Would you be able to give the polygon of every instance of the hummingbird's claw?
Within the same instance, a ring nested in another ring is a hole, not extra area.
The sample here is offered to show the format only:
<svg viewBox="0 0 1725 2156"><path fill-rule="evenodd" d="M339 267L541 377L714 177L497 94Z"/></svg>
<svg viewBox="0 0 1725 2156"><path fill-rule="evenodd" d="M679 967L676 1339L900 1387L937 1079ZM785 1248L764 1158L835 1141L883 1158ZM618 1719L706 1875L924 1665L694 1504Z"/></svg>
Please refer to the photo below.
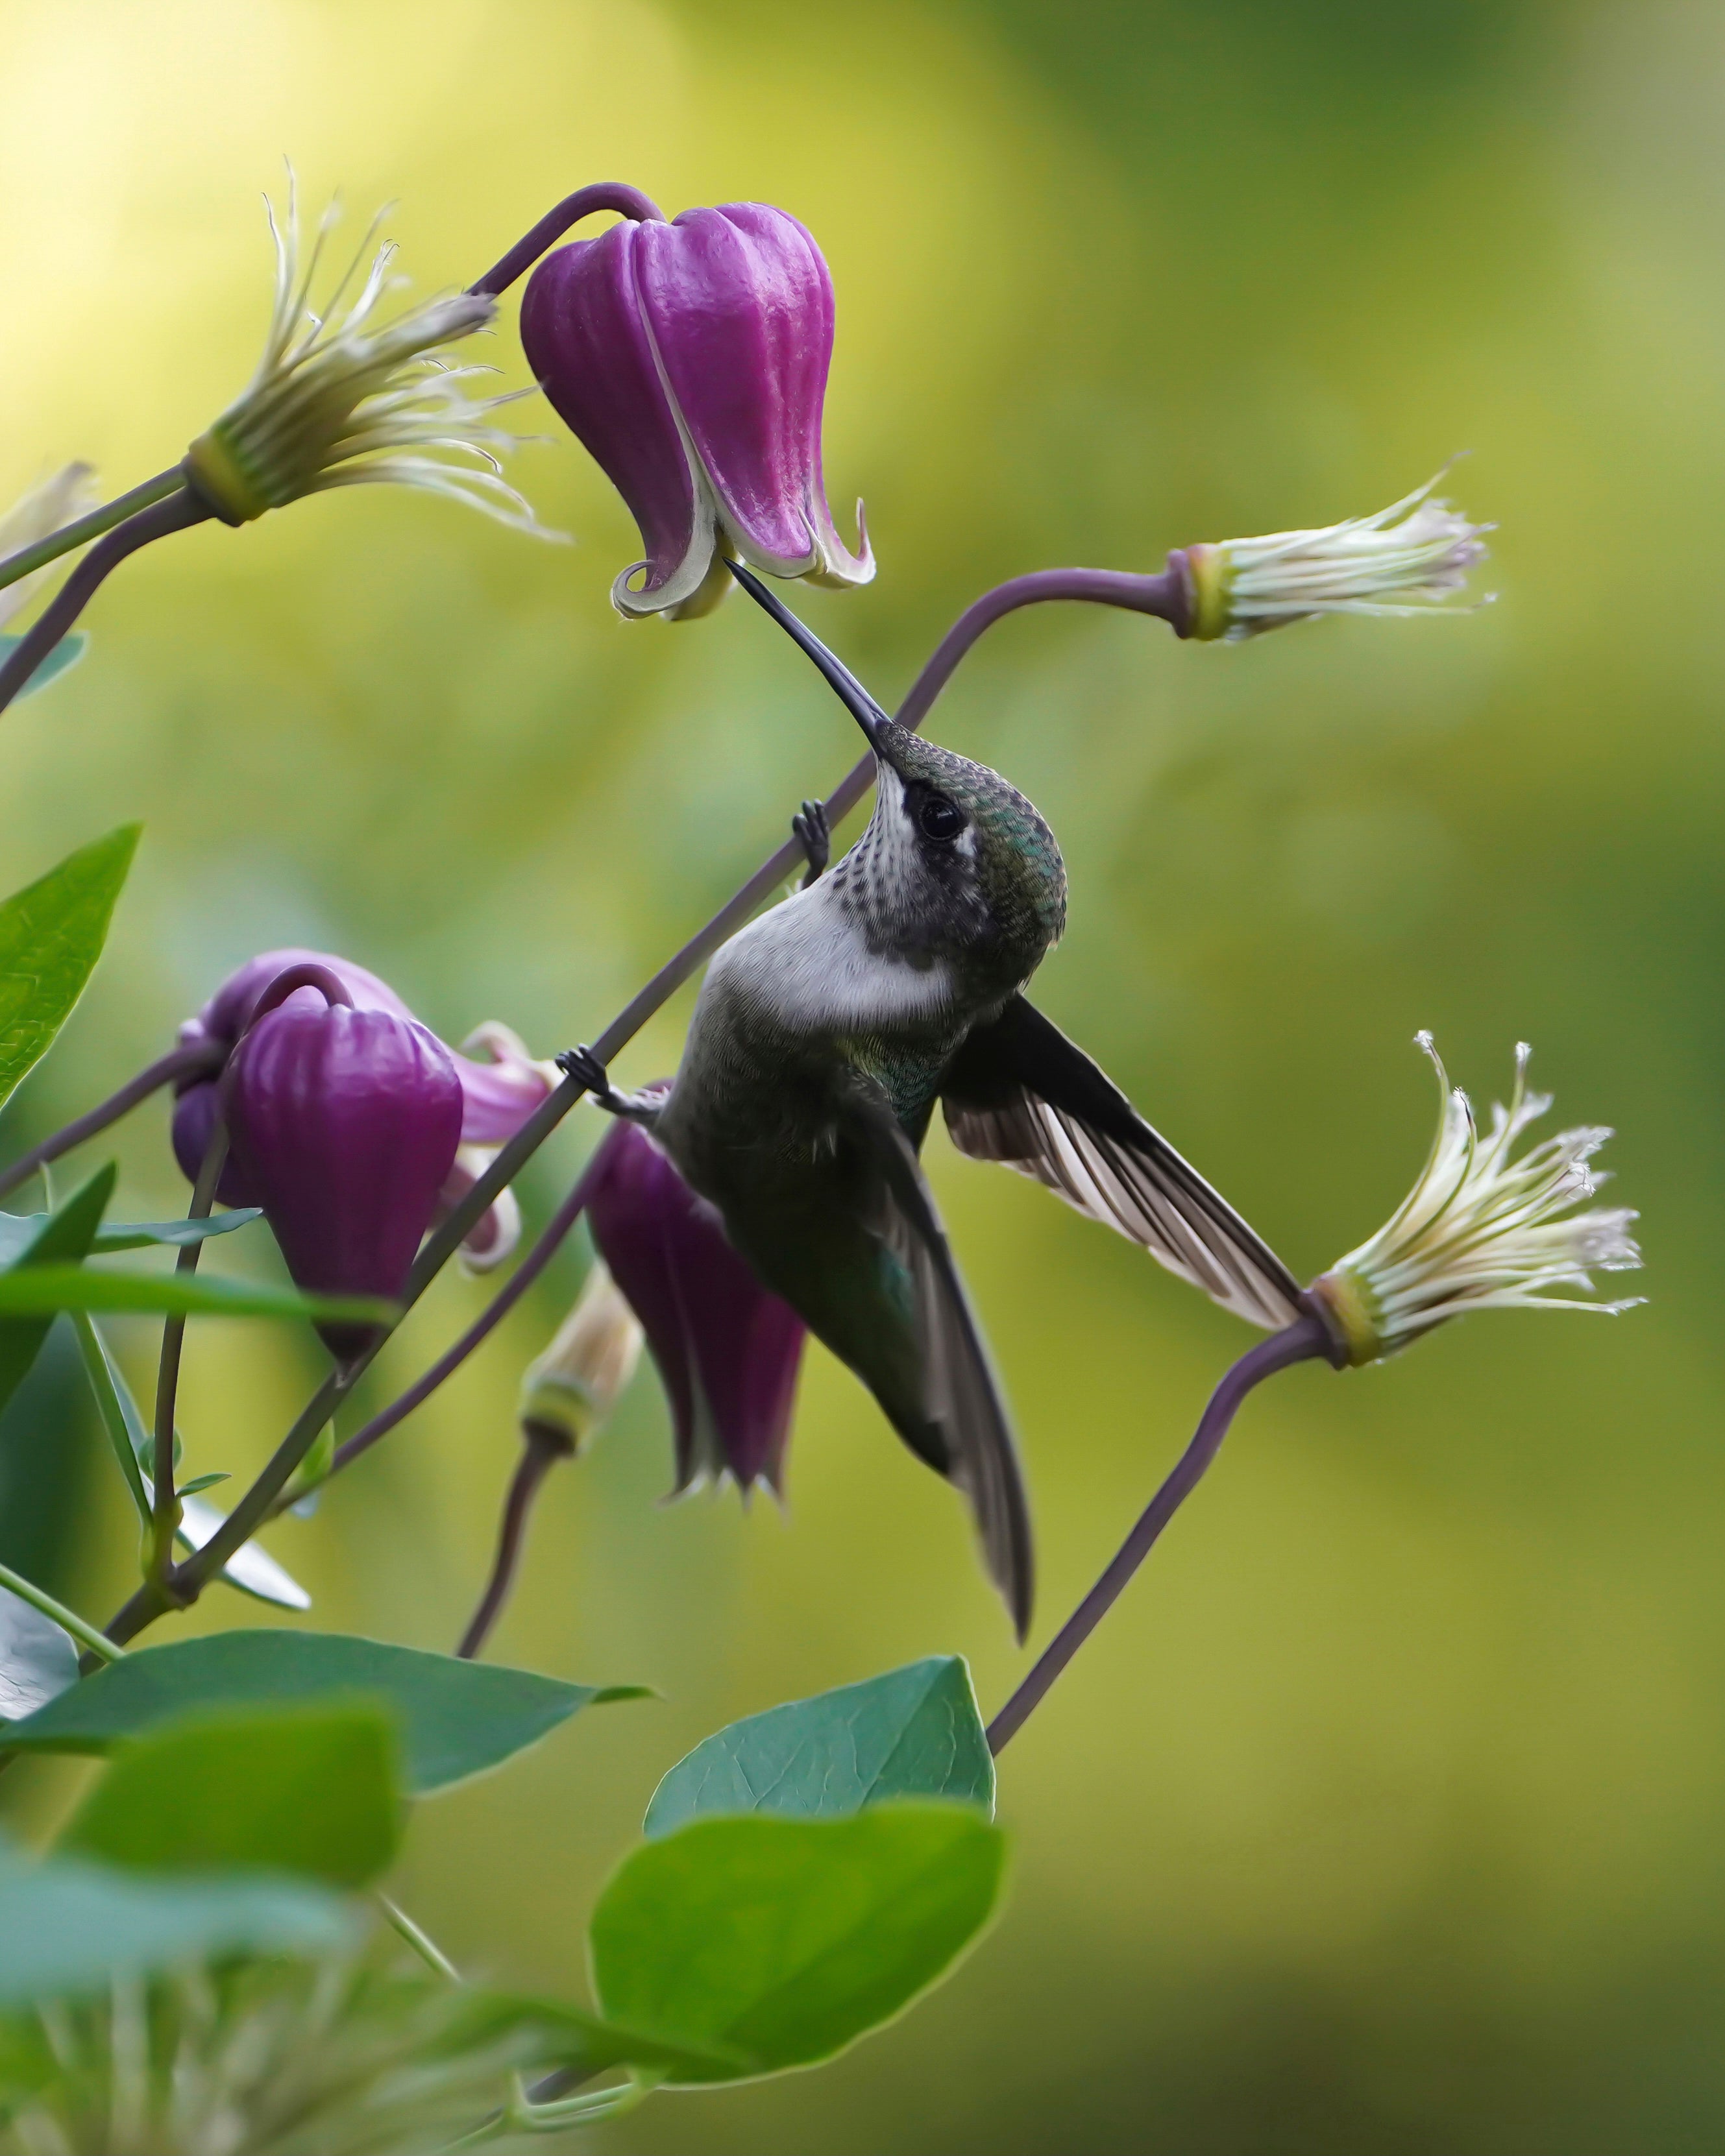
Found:
<svg viewBox="0 0 1725 2156"><path fill-rule="evenodd" d="M802 846L809 865L800 888L807 890L829 866L831 855L831 834L827 812L822 801L806 800L791 820L792 834Z"/></svg>
<svg viewBox="0 0 1725 2156"><path fill-rule="evenodd" d="M567 1076L583 1086L598 1106L615 1111L624 1105L610 1086L606 1069L588 1046L583 1045L562 1053L554 1059L558 1068Z"/></svg>

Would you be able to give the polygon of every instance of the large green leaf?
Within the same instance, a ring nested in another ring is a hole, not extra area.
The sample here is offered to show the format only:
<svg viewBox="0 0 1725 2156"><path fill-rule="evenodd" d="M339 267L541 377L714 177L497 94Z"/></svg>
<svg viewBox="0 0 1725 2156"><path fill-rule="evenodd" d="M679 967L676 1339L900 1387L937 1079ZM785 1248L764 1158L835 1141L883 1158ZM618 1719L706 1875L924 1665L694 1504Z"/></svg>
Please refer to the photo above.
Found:
<svg viewBox="0 0 1725 2156"><path fill-rule="evenodd" d="M116 1223L100 1228L90 1246L92 1254L103 1255L152 1246L183 1247L232 1232L262 1217L258 1209L238 1209L205 1219L147 1223ZM0 1211L0 1268L12 1265L23 1253L50 1216L45 1214L17 1214Z"/></svg>
<svg viewBox="0 0 1725 2156"><path fill-rule="evenodd" d="M171 1315L245 1317L388 1323L397 1315L396 1306L382 1299L365 1296L319 1296L270 1284L176 1273L155 1274L106 1272L67 1264L33 1264L28 1256L15 1269L0 1273L0 1316L77 1310L155 1313Z"/></svg>
<svg viewBox="0 0 1725 2156"><path fill-rule="evenodd" d="M94 1173L45 1217L1 1280L49 1273L75 1272L92 1244L114 1187L118 1170L111 1162ZM44 1313L0 1320L0 1408L4 1405L28 1373L49 1334L57 1306L49 1306Z"/></svg>
<svg viewBox="0 0 1725 2156"><path fill-rule="evenodd" d="M4 1746L41 1751L100 1753L196 1709L225 1706L264 1707L290 1702L365 1699L380 1703L395 1717L402 1736L405 1785L413 1794L428 1794L488 1769L534 1742L589 1704L647 1696L641 1686L590 1687L520 1671L344 1635L287 1630L237 1630L131 1652L3 1733Z"/></svg>
<svg viewBox="0 0 1725 2156"><path fill-rule="evenodd" d="M193 1717L123 1746L69 1825L59 1847L133 1869L149 1871L280 1870L301 1874L339 1888L363 1887L387 1870L399 1845L403 1815L395 1730L375 1707L297 1707Z"/></svg>
<svg viewBox="0 0 1725 2156"><path fill-rule="evenodd" d="M229 1953L320 1953L339 1947L353 1935L353 1918L335 1897L307 1884L237 1877L227 1880L148 1879L69 1856L33 1863L0 1851L0 2007L103 1989L116 1974L147 1974L195 1956Z"/></svg>
<svg viewBox="0 0 1725 2156"><path fill-rule="evenodd" d="M702 1743L665 1775L650 1803L642 1829L649 1839L662 1836L698 1815L764 1812L793 1817L846 1817L888 1797L950 1796L992 1808L996 1775L966 1664L960 1657L928 1657L873 1679L777 1707L734 1723Z"/></svg>
<svg viewBox="0 0 1725 2156"><path fill-rule="evenodd" d="M952 1802L898 1801L873 1807L847 1820L794 1820L760 1815L701 1820L634 1851L608 1881L591 1920L590 1948L594 1986L605 2019L694 2046L717 2046L744 2054L755 2074L817 2063L893 2019L946 1973L990 1920L1003 1887L1004 1837L976 1809ZM718 2078L672 2070L672 2080Z"/></svg>
<svg viewBox="0 0 1725 2156"><path fill-rule="evenodd" d="M0 1720L23 1718L76 1682L78 1673L78 1650L69 1635L56 1623L8 1589L0 1587Z"/></svg>
<svg viewBox="0 0 1725 2156"><path fill-rule="evenodd" d="M5 1101L52 1043L75 1005L103 949L114 906L129 870L142 827L130 824L75 852L44 876L0 904L0 1104Z"/></svg>
<svg viewBox="0 0 1725 2156"><path fill-rule="evenodd" d="M83 656L90 639L82 634L71 634L62 639L38 664L23 689L18 691L19 699L33 693L70 668ZM3 662L23 639L21 636L8 633L0 635L0 664Z"/></svg>
<svg viewBox="0 0 1725 2156"><path fill-rule="evenodd" d="M454 2051L503 2039L523 2030L533 2030L532 2057L536 2069L561 2068L586 2079L621 2066L691 2082L723 2081L751 2071L749 2061L721 2046L697 2047L620 2026L563 2003L476 1988L436 2049Z"/></svg>

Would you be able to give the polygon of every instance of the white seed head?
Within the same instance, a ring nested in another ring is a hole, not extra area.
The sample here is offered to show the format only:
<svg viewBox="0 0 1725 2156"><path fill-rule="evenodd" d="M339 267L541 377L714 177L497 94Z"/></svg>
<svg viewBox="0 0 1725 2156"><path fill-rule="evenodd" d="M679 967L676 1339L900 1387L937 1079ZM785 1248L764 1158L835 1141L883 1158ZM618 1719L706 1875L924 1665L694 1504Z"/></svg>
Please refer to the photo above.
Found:
<svg viewBox="0 0 1725 2156"><path fill-rule="evenodd" d="M1563 1132L1512 1159L1516 1141L1551 1106L1551 1097L1527 1091L1527 1045L1516 1047L1515 1084L1510 1106L1493 1105L1490 1128L1482 1137L1466 1094L1451 1087L1429 1034L1416 1037L1435 1068L1441 1096L1438 1131L1427 1163L1408 1196L1386 1225L1313 1284L1312 1290L1353 1364L1383 1359L1449 1318L1486 1308L1577 1309L1614 1315L1637 1301L1583 1301L1554 1291L1593 1291L1592 1271L1635 1270L1642 1260L1629 1229L1637 1214L1625 1209L1573 1209L1595 1194L1599 1181L1586 1165L1612 1133L1606 1128L1585 1127Z"/></svg>
<svg viewBox="0 0 1725 2156"><path fill-rule="evenodd" d="M501 461L518 439L495 422L497 408L530 391L476 398L469 386L490 368L453 363L447 347L489 325L497 312L493 299L465 293L427 300L384 323L374 319L384 298L407 281L393 274L394 243L380 245L355 294L349 295L383 213L372 224L347 271L314 311L311 295L325 243L339 214L332 204L301 269L296 203L291 177L286 228L266 203L277 264L274 303L263 355L248 388L189 449L185 465L193 484L227 522L242 524L306 495L353 484L395 483L448 496L536 536L561 537L536 523L530 505L501 478Z"/></svg>
<svg viewBox="0 0 1725 2156"><path fill-rule="evenodd" d="M88 464L75 461L24 495L0 520L0 561L39 542L95 506L94 469ZM49 564L0 589L0 629L17 614L59 564Z"/></svg>
<svg viewBox="0 0 1725 2156"><path fill-rule="evenodd" d="M635 1314L603 1262L595 1259L575 1306L544 1352L524 1373L519 1411L521 1422L560 1434L578 1453L608 1415L636 1368L645 1336Z"/></svg>
<svg viewBox="0 0 1725 2156"><path fill-rule="evenodd" d="M1474 524L1433 495L1442 471L1424 486L1378 513L1328 527L1289 531L1186 549L1195 597L1192 634L1197 639L1238 640L1292 622L1328 613L1410 615L1443 608L1465 588L1468 575L1487 555L1482 536L1495 526Z"/></svg>

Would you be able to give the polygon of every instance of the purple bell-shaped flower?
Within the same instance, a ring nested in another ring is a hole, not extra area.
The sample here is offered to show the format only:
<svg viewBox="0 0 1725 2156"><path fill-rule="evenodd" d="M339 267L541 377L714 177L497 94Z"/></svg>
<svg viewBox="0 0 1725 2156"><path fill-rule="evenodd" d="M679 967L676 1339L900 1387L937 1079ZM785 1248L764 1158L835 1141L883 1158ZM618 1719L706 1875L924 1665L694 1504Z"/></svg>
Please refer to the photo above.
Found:
<svg viewBox="0 0 1725 2156"><path fill-rule="evenodd" d="M535 1110L558 1081L554 1066L533 1060L519 1039L507 1027L489 1021L463 1042L464 1050L484 1051L487 1061L451 1054L464 1101L460 1151L440 1193L440 1215L453 1208L505 1142ZM234 971L178 1034L183 1048L214 1044L230 1055L272 984L291 967L318 967L336 978L354 1008L414 1021L413 1012L386 983L363 967L333 955L291 947L261 954ZM172 1137L176 1157L188 1180L194 1182L219 1105L220 1071L186 1085L175 1101ZM462 1248L463 1262L472 1270L487 1270L507 1258L519 1237L520 1217L512 1194L506 1190L476 1224ZM215 1194L222 1204L260 1205L263 1195L252 1185L237 1149L231 1148ZM282 1007L314 1010L325 1000L317 988L306 984L293 990Z"/></svg>
<svg viewBox="0 0 1725 2156"><path fill-rule="evenodd" d="M234 1050L224 1084L233 1149L245 1184L262 1205L294 1281L309 1291L399 1298L461 1143L464 1097L453 1057L440 1040L410 1016L337 1000L343 984L329 975L325 987L296 990L255 1019ZM336 1324L318 1328L337 1360L349 1359L371 1337L367 1327Z"/></svg>
<svg viewBox="0 0 1725 2156"><path fill-rule="evenodd" d="M729 1473L745 1494L759 1481L779 1493L805 1327L790 1307L765 1288L725 1236L716 1212L692 1190L665 1154L637 1125L619 1121L602 1141L587 1217L595 1247L641 1326L671 1404L675 1435L676 1492Z"/></svg>
<svg viewBox="0 0 1725 2156"><path fill-rule="evenodd" d="M726 552L777 577L850 586L872 579L875 567L858 503L859 556L841 542L825 497L821 427L835 323L832 282L817 244L800 222L778 208L748 203L686 211L672 221L626 221L548 255L533 272L521 306L524 351L550 402L613 481L639 525L646 556L615 580L612 601L623 614L686 618L708 611L729 589Z"/></svg>

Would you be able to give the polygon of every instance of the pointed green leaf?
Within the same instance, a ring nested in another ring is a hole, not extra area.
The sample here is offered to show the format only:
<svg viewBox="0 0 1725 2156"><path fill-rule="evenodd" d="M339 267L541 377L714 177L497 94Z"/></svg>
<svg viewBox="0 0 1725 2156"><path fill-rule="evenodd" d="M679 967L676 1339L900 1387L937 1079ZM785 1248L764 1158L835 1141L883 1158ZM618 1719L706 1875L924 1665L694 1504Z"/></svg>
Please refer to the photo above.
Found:
<svg viewBox="0 0 1725 2156"><path fill-rule="evenodd" d="M586 2079L621 2066L693 2082L725 2080L750 2070L748 2060L722 2047L698 2048L631 2030L563 2003L476 1988L469 1993L463 2010L436 2041L433 2056L443 2051L461 2051L529 2031L531 2059L536 2070L563 2069Z"/></svg>
<svg viewBox="0 0 1725 2156"><path fill-rule="evenodd" d="M34 693L73 666L83 656L88 647L88 637L75 632L63 638L38 664L23 688L18 691L18 699ZM0 664L3 662L23 639L21 636L8 633L0 635Z"/></svg>
<svg viewBox="0 0 1725 2156"><path fill-rule="evenodd" d="M26 1260L11 1270L0 1273L0 1316L74 1310L339 1321L385 1324L398 1315L396 1306L373 1296L317 1296L270 1284L179 1274L108 1273L70 1265L33 1265Z"/></svg>
<svg viewBox="0 0 1725 2156"><path fill-rule="evenodd" d="M230 1867L292 1871L341 1888L358 1888L383 1874L394 1857L403 1823L397 1737L391 1721L378 1708L353 1704L223 1712L187 1718L123 1746L62 1835L58 1847L134 1870L209 1871Z"/></svg>
<svg viewBox="0 0 1725 2156"><path fill-rule="evenodd" d="M642 1831L651 1840L699 1815L763 1812L795 1817L845 1817L883 1799L904 1796L950 1797L993 1808L995 1774L967 1666L961 1657L928 1657L868 1681L780 1707L738 1722L705 1740L666 1774L650 1803Z"/></svg>
<svg viewBox="0 0 1725 2156"><path fill-rule="evenodd" d="M121 826L71 855L41 878L0 904L0 1104L5 1101L52 1043L78 1001L103 947L114 906L131 866L142 826Z"/></svg>
<svg viewBox="0 0 1725 2156"><path fill-rule="evenodd" d="M217 1471L198 1476L177 1486L177 1494L183 1499L230 1479L230 1474L225 1471Z"/></svg>
<svg viewBox="0 0 1725 2156"><path fill-rule="evenodd" d="M78 1270L78 1263L89 1250L113 1189L118 1170L111 1162L93 1174L41 1221L32 1238L0 1280ZM3 1407L29 1370L47 1337L58 1305L27 1304L44 1314L0 1321L0 1409Z"/></svg>
<svg viewBox="0 0 1725 2156"><path fill-rule="evenodd" d="M239 1209L203 1219L147 1223L110 1224L100 1229L90 1247L93 1255L102 1255L150 1246L183 1247L232 1232L262 1217L258 1209ZM46 1214L18 1214L0 1212L0 1269L16 1262L49 1216Z"/></svg>
<svg viewBox="0 0 1725 2156"><path fill-rule="evenodd" d="M641 1686L590 1687L520 1671L338 1635L281 1630L239 1630L132 1652L4 1732L8 1748L100 1753L194 1709L224 1706L263 1707L292 1701L371 1700L394 1713L401 1730L406 1786L411 1794L425 1794L490 1768L536 1741L587 1705L648 1696Z"/></svg>
<svg viewBox="0 0 1725 2156"><path fill-rule="evenodd" d="M223 1953L323 1953L344 1945L356 1929L351 1917L335 1897L308 1885L238 1877L224 1881L152 1880L70 1856L33 1862L0 1852L0 2007L105 1989L116 1974L144 1974L193 1958Z"/></svg>
<svg viewBox="0 0 1725 2156"><path fill-rule="evenodd" d="M70 1635L48 1616L9 1590L0 1587L0 1720L22 1719L76 1682L78 1675L78 1650Z"/></svg>
<svg viewBox="0 0 1725 2156"><path fill-rule="evenodd" d="M894 1800L842 1820L796 1820L760 1816L703 1819L634 1851L607 1882L591 1922L590 1951L595 1989L605 2019L693 2046L717 2046L744 2054L755 2073L775 2072L823 2061L893 2018L945 1974L984 1928L997 1906L1004 1878L1004 1836L974 1808L954 1803ZM673 2070L672 2080L709 2078Z"/></svg>

